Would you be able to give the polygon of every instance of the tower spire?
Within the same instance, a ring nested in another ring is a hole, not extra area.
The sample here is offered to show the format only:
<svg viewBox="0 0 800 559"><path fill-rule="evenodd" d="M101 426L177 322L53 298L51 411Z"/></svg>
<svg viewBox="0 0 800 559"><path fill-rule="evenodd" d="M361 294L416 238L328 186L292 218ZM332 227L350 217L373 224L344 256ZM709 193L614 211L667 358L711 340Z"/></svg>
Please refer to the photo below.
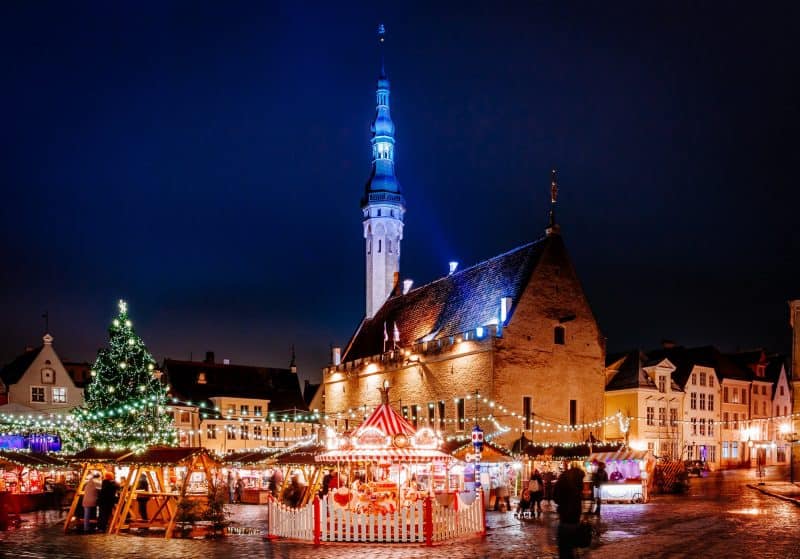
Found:
<svg viewBox="0 0 800 559"><path fill-rule="evenodd" d="M372 166L361 203L367 261L366 280L366 317L371 318L394 291L399 273L400 243L403 237L403 221L405 210L405 202L399 182L395 174L394 156L395 138L395 127L390 115L390 83L385 70L385 27L382 23L378 28L378 45L380 53L380 73L377 81L375 117L371 124Z"/></svg>
<svg viewBox="0 0 800 559"><path fill-rule="evenodd" d="M546 231L547 235L559 234L560 227L556 222L556 218L555 213L558 193L557 170L553 169L551 172L551 182L550 189L551 205L549 215L549 223Z"/></svg>

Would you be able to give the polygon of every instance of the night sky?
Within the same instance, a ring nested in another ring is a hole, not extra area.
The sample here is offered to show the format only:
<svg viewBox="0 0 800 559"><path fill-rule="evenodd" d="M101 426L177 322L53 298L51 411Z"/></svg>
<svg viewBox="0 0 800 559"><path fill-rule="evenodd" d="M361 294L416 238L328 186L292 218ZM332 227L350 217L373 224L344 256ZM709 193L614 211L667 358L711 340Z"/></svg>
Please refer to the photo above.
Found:
<svg viewBox="0 0 800 559"><path fill-rule="evenodd" d="M253 2L16 2L0 3L2 131L0 135L0 364L41 341L47 309L56 350L66 360L93 360L120 298L127 299L134 324L156 358L201 358L207 349L238 363L287 366L294 342L302 378L318 379L330 345L345 345L364 313L364 259L359 203L370 168L369 122L373 118L378 61L375 29L383 21L387 29L387 70L392 83L392 116L397 127L396 168L408 205L400 274L422 285L446 273L449 259L470 265L541 236L546 225L550 168L560 169L559 216L565 239L610 350L655 347L666 337L686 345L715 344L725 350L758 347L788 350L788 299L800 297L798 138L800 128L797 45L800 10L789 3L609 2L390 2L314 4Z"/></svg>

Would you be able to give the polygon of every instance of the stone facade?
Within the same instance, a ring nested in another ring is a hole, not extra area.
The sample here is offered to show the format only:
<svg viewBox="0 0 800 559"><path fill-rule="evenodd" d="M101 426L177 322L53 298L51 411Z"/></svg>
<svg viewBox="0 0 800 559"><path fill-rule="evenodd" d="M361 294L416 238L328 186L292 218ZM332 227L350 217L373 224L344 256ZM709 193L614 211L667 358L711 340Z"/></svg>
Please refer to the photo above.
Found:
<svg viewBox="0 0 800 559"><path fill-rule="evenodd" d="M541 240L541 253L516 297L496 301L495 323L476 323L469 329L441 336L435 334L419 337L386 352L348 358L354 351L346 352L344 363L323 370L325 412L339 429L353 428L380 400L378 389L387 379L391 386L391 402L413 421L422 424L430 424L448 434L467 433L477 418L487 434L510 429L495 440L509 444L523 433L535 442L575 442L587 439L591 430L595 437L602 438L602 427L567 429L569 425L598 421L603 417L604 345L602 337L560 235L553 235ZM395 304L400 317L415 295L412 290L409 302L399 301ZM529 398L530 419L524 418L525 398ZM452 296L445 302L430 302L445 307L455 304ZM349 348L359 344L357 333ZM404 324L404 331L420 326ZM470 300L460 300L458 304L469 306ZM492 266L487 266L487 275L493 271ZM484 280L476 277L476 286ZM475 393L481 394L476 405ZM433 289L431 284L420 289Z"/></svg>

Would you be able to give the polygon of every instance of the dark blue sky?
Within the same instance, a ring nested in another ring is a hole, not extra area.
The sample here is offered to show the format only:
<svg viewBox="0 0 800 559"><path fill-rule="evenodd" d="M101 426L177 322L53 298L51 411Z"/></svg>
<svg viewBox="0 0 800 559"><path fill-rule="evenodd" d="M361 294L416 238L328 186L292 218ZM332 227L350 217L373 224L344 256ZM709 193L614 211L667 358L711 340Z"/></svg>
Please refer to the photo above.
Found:
<svg viewBox="0 0 800 559"><path fill-rule="evenodd" d="M203 2L17 2L0 4L2 131L0 135L0 255L0 363L41 340L43 311L48 308L57 351L65 358L91 360L107 340L106 328L119 297L127 298L137 329L158 359L197 357L207 350L237 362L286 366L294 342L302 375L314 379L327 361L329 343L344 345L364 313L364 264L359 202L370 167L369 131L378 66L374 28L383 20L388 30L387 68L392 84L392 113L397 129L397 170L408 204L401 270L419 285L444 274L451 258L467 266L540 236L546 224L549 169L560 169L559 215L566 240L610 349L657 345L665 337L687 344L787 348L787 299L800 296L797 157L800 126L797 50L799 11L789 3L664 3L508 2L331 3Z"/></svg>

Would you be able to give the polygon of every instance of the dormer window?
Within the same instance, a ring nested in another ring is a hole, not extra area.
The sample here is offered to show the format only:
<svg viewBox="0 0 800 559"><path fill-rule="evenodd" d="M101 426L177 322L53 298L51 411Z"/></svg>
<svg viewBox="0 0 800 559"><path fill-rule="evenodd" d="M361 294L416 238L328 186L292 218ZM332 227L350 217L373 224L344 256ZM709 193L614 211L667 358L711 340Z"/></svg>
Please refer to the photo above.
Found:
<svg viewBox="0 0 800 559"><path fill-rule="evenodd" d="M206 373L201 371L198 375L197 380L197 384L206 384L207 382Z"/></svg>

